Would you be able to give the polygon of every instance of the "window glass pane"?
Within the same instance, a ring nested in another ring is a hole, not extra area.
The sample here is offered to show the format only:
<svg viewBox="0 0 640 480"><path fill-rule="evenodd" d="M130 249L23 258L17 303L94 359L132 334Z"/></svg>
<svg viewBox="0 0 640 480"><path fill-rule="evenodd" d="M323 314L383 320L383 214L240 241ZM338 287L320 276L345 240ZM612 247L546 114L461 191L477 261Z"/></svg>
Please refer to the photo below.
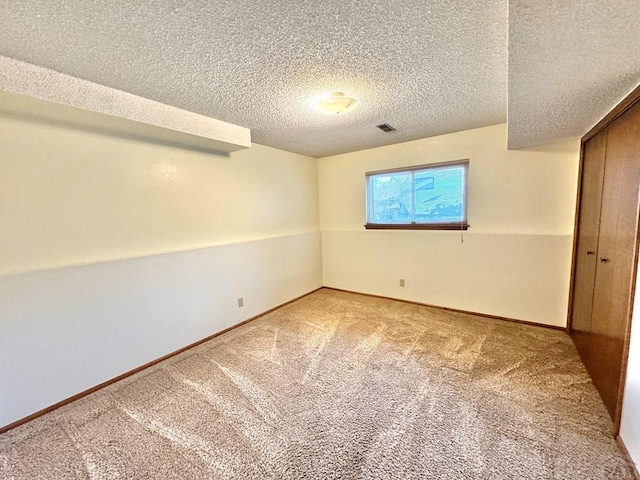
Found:
<svg viewBox="0 0 640 480"><path fill-rule="evenodd" d="M415 167L409 167L405 170L396 170L367 173L367 224L367 228L384 228L388 223L390 228L409 228L440 229L467 228L466 207L466 179L468 160Z"/></svg>
<svg viewBox="0 0 640 480"><path fill-rule="evenodd" d="M400 172L402 173L393 173L374 175L370 177L369 194L369 214L370 216L369 221L373 223L411 223L411 173Z"/></svg>
<svg viewBox="0 0 640 480"><path fill-rule="evenodd" d="M441 223L460 222L464 220L464 167L456 166L457 167L439 168L428 171L416 171L414 183L415 211L414 222L419 223Z"/></svg>

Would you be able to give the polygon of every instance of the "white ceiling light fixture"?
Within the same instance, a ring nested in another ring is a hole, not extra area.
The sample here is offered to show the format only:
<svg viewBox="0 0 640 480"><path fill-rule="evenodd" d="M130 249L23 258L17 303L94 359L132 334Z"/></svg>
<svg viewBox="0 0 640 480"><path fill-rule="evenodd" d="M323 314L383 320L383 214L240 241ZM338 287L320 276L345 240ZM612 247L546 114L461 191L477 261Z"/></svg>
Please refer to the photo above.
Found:
<svg viewBox="0 0 640 480"><path fill-rule="evenodd" d="M319 110L327 114L338 115L343 114L352 110L359 104L358 100L352 97L347 96L341 92L333 92L330 96L322 98L315 103L315 107Z"/></svg>

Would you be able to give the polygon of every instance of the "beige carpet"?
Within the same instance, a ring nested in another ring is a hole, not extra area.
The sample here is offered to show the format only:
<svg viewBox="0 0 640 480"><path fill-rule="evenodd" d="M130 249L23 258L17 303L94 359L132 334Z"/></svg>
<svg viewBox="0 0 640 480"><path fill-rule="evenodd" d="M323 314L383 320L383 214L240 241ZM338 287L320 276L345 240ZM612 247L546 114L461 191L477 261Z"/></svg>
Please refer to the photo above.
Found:
<svg viewBox="0 0 640 480"><path fill-rule="evenodd" d="M325 289L66 407L0 436L0 479L422 479L624 479L632 477L610 434L612 424L568 336L561 332Z"/></svg>

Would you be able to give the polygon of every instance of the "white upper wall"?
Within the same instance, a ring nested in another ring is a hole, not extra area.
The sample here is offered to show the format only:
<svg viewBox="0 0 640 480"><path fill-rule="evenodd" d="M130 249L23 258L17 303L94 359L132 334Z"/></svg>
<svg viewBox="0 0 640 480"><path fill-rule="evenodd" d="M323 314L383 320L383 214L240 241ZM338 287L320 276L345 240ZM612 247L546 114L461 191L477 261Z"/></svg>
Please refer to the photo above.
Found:
<svg viewBox="0 0 640 480"><path fill-rule="evenodd" d="M223 156L0 115L0 386L0 427L10 423L322 286L320 238L318 227L317 160L256 144L250 149ZM238 308L238 298L243 297L244 307Z"/></svg>
<svg viewBox="0 0 640 480"><path fill-rule="evenodd" d="M521 234L572 235L574 222L579 148L579 140L575 139L527 150L506 150L506 125L501 124L456 133L324 158L319 160L320 202L320 226L322 230L362 230L365 222L365 172L391 168L463 159L470 159L469 174L469 204L468 219L473 233L510 233Z"/></svg>
<svg viewBox="0 0 640 480"><path fill-rule="evenodd" d="M497 125L467 131L319 159L320 226L322 231L323 283L327 286L562 327L566 322L579 157L579 141L575 139L526 151L507 151L506 146L506 125ZM468 215L470 229L464 233L447 231L365 230L365 172L391 168L448 161L469 158ZM405 279L406 287L399 287L399 279Z"/></svg>
<svg viewBox="0 0 640 480"><path fill-rule="evenodd" d="M133 140L30 121L0 116L0 226L0 274L197 248L318 230L317 160L308 157L254 144L251 149L233 153L228 157Z"/></svg>

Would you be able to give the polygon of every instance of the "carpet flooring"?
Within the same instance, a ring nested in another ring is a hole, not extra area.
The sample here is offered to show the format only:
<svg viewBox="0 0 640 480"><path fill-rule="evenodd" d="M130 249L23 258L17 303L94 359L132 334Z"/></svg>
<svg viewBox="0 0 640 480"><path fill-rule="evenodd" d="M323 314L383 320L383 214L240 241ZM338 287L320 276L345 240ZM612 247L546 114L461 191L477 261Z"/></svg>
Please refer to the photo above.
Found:
<svg viewBox="0 0 640 480"><path fill-rule="evenodd" d="M0 436L0 479L518 479L632 479L632 474L611 436L612 423L568 336L563 332L365 296L323 289L155 366Z"/></svg>

